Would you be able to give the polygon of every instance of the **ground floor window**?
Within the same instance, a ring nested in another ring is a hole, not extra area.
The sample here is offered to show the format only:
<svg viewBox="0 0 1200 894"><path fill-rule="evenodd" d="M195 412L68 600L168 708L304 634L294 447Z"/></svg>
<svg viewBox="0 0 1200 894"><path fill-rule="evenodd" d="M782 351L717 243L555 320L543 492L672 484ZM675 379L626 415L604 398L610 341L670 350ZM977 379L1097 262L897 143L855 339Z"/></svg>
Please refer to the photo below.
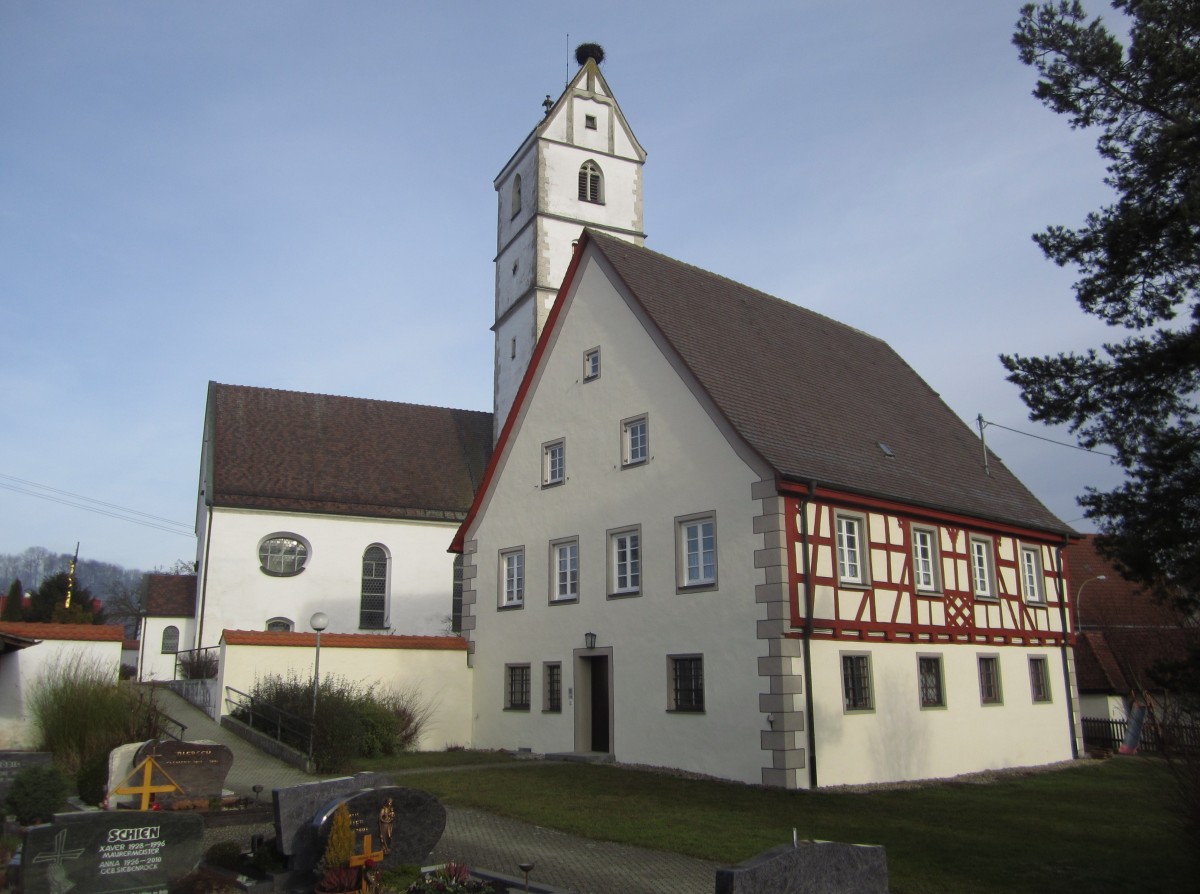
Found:
<svg viewBox="0 0 1200 894"><path fill-rule="evenodd" d="M669 656L669 667L671 690L670 710L680 712L704 712L704 691L703 658L697 655Z"/></svg>
<svg viewBox="0 0 1200 894"><path fill-rule="evenodd" d="M1001 680L998 656L979 656L978 665L981 701L983 705L996 704L1002 704Z"/></svg>
<svg viewBox="0 0 1200 894"><path fill-rule="evenodd" d="M506 665L506 709L519 710L528 710L530 706L530 692L531 670L528 664L512 665Z"/></svg>
<svg viewBox="0 0 1200 894"><path fill-rule="evenodd" d="M942 668L942 661L940 656L919 656L918 661L918 678L920 697L920 704L922 708L945 707Z"/></svg>
<svg viewBox="0 0 1200 894"><path fill-rule="evenodd" d="M844 711L865 711L873 709L870 669L870 656L865 654L847 654L842 656L842 668L844 699Z"/></svg>
<svg viewBox="0 0 1200 894"><path fill-rule="evenodd" d="M1051 701L1051 695L1049 679L1048 663L1046 657L1030 657L1029 664L1032 698L1035 703Z"/></svg>
<svg viewBox="0 0 1200 894"><path fill-rule="evenodd" d="M562 669L560 663L545 663L543 667L544 671L544 711L549 712L562 712Z"/></svg>

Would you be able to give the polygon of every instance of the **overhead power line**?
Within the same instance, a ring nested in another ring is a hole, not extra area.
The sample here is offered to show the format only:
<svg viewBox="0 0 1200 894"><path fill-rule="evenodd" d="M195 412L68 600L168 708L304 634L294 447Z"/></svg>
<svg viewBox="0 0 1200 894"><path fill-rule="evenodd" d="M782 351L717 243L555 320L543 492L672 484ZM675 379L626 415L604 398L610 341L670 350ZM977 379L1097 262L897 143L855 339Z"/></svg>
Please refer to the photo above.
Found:
<svg viewBox="0 0 1200 894"><path fill-rule="evenodd" d="M1088 448L1066 442L1056 440L1039 435L1011 428L998 423L986 420L980 414L979 421L982 427L996 427L1007 431L1053 444L1113 459L1118 459L1115 455L1102 451Z"/></svg>
<svg viewBox="0 0 1200 894"><path fill-rule="evenodd" d="M48 501L96 513L111 518L178 535L192 537L194 533L191 525L70 492L5 474L0 473L0 487Z"/></svg>

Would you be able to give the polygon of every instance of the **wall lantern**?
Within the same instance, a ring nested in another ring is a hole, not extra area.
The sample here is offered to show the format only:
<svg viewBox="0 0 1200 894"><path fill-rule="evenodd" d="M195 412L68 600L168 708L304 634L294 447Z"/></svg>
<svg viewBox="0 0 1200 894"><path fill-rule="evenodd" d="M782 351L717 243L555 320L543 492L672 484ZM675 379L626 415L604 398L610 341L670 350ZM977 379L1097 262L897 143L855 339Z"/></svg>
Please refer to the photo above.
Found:
<svg viewBox="0 0 1200 894"><path fill-rule="evenodd" d="M589 632L585 634L585 648L588 650L592 650L596 648L597 638L597 634Z"/></svg>

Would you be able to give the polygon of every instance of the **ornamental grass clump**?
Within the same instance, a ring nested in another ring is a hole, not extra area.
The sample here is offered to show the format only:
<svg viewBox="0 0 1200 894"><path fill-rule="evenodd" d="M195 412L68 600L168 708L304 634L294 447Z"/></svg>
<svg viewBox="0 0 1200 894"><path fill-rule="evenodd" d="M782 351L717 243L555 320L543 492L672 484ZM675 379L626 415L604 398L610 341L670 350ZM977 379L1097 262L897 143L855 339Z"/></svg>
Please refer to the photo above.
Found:
<svg viewBox="0 0 1200 894"><path fill-rule="evenodd" d="M30 687L28 706L39 740L38 748L53 754L55 764L76 781L81 797L96 804L103 796L103 782L97 788L96 779L106 779L108 754L118 745L158 738L160 731L160 714L155 703L152 689L119 683L116 667L76 651L50 664Z"/></svg>

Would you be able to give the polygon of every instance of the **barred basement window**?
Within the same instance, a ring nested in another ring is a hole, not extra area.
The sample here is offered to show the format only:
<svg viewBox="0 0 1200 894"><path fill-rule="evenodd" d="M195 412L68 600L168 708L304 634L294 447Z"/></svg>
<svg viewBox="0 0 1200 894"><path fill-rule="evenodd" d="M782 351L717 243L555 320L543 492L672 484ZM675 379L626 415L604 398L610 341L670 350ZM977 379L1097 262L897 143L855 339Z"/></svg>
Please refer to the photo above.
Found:
<svg viewBox="0 0 1200 894"><path fill-rule="evenodd" d="M670 711L700 713L704 711L703 657L699 656L669 656L669 663L671 678L671 692Z"/></svg>
<svg viewBox="0 0 1200 894"><path fill-rule="evenodd" d="M506 697L505 708L513 710L530 710L530 692L531 670L528 664L521 665L506 665Z"/></svg>
<svg viewBox="0 0 1200 894"><path fill-rule="evenodd" d="M373 545L364 551L360 609L360 628L380 629L387 627L387 610L388 556L380 545Z"/></svg>
<svg viewBox="0 0 1200 894"><path fill-rule="evenodd" d="M545 685L544 696L544 712L560 713L562 709L562 669L559 662L543 664Z"/></svg>

